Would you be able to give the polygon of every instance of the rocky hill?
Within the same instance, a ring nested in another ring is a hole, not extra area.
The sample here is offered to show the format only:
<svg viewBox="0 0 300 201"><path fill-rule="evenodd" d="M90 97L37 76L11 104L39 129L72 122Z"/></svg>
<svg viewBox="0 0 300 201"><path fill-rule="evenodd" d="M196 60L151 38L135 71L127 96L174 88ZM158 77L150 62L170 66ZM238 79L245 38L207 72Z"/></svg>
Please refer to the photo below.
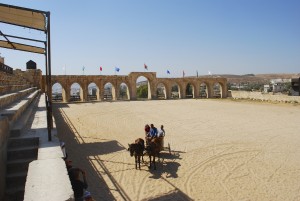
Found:
<svg viewBox="0 0 300 201"><path fill-rule="evenodd" d="M198 76L201 77L223 77L227 78L229 83L256 83L267 84L272 79L285 79L298 78L300 77L300 73L296 73L292 74L251 74L241 75L227 74L223 74L207 76Z"/></svg>

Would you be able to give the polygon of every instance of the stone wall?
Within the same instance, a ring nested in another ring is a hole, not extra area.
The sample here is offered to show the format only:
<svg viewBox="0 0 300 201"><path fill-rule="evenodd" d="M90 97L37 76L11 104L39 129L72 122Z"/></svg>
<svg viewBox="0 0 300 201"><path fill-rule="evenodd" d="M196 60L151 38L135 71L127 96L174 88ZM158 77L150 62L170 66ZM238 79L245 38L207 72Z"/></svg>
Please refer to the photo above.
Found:
<svg viewBox="0 0 300 201"><path fill-rule="evenodd" d="M9 135L9 125L7 117L4 117L0 116L0 165L0 200L3 200L5 189L5 185L6 179L5 181L6 175L6 167L7 149L7 143Z"/></svg>
<svg viewBox="0 0 300 201"><path fill-rule="evenodd" d="M238 91L229 91L228 96L229 97L231 97L235 99L246 99L257 100L266 101L277 102L296 103L300 103L300 96L291 96L280 94L276 95L278 94L273 95L273 93L266 93L266 94L259 92Z"/></svg>
<svg viewBox="0 0 300 201"><path fill-rule="evenodd" d="M23 78L27 80L31 85L32 86L34 86L41 90L42 86L42 71L39 69L28 69L25 71L21 71L20 69L16 69L15 71L14 69L14 74Z"/></svg>

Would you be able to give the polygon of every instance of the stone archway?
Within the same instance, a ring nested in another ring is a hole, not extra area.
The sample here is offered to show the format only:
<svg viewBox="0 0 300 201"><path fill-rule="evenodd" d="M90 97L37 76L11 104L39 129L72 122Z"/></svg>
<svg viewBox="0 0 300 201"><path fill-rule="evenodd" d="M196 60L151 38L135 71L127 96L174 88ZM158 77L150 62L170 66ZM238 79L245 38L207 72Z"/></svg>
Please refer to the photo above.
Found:
<svg viewBox="0 0 300 201"><path fill-rule="evenodd" d="M141 75L137 77L136 82L136 95L137 99L143 100L144 99L151 99L152 96L151 91L151 86L149 81L147 77L145 77L142 75Z"/></svg>
<svg viewBox="0 0 300 201"><path fill-rule="evenodd" d="M157 99L167 99L167 89L164 83L161 82L157 84L156 91L156 95Z"/></svg>
<svg viewBox="0 0 300 201"><path fill-rule="evenodd" d="M188 82L185 88L185 98L194 98L195 96L195 88L193 84L189 83Z"/></svg>
<svg viewBox="0 0 300 201"><path fill-rule="evenodd" d="M156 72L133 72L126 76L117 76L108 75L88 76L90 75L82 76L72 76L52 75L51 77L52 83L59 82L64 90L65 88L65 97L63 97L64 102L69 102L71 99L71 90L68 90L71 88L71 84L76 83L80 86L80 100L84 101L88 100L88 85L91 83L95 83L99 88L99 97L97 94L97 100L104 100L104 84L111 83L113 87L111 91L112 100L116 100L119 96L120 90L120 84L124 83L127 85L129 93L129 100L137 100L137 91L136 82L139 76L144 76L148 81L148 86L147 95L146 99L157 99L157 86L159 83L163 83L165 87L166 91L166 98L169 99L182 98L186 98L186 84L190 83L194 88L193 98L202 97L200 98L205 98L205 94L206 94L206 98L214 98L214 96L218 96L222 98L227 98L227 79L222 77L188 78L189 77L181 78L156 78ZM219 93L214 93L214 83L219 83ZM201 83L206 83L206 93L202 93L200 88L202 88ZM43 90L45 90L46 86L45 80L43 76L41 85Z"/></svg>
<svg viewBox="0 0 300 201"><path fill-rule="evenodd" d="M66 94L65 90L62 85L58 82L55 82L52 86L52 100L55 102L66 102Z"/></svg>
<svg viewBox="0 0 300 201"><path fill-rule="evenodd" d="M126 83L122 82L119 86L118 100L130 100L130 96L129 89L128 85Z"/></svg>
<svg viewBox="0 0 300 201"><path fill-rule="evenodd" d="M204 82L203 81L200 85L199 98L208 98L208 85Z"/></svg>
<svg viewBox="0 0 300 201"><path fill-rule="evenodd" d="M81 86L78 82L74 82L70 87L70 102L75 102L82 101L83 99L83 91Z"/></svg>
<svg viewBox="0 0 300 201"><path fill-rule="evenodd" d="M213 98L222 98L222 87L219 82L215 82L213 85Z"/></svg>
<svg viewBox="0 0 300 201"><path fill-rule="evenodd" d="M171 94L170 98L173 99L179 99L181 98L181 94L180 85L176 82L172 82L171 85Z"/></svg>
<svg viewBox="0 0 300 201"><path fill-rule="evenodd" d="M114 85L110 82L108 82L104 84L103 95L103 100L109 101L114 100L116 100L115 89Z"/></svg>
<svg viewBox="0 0 300 201"><path fill-rule="evenodd" d="M100 100L99 99L100 96L98 95L100 94L99 87L95 84L97 83L91 82L88 86L87 100L90 101Z"/></svg>

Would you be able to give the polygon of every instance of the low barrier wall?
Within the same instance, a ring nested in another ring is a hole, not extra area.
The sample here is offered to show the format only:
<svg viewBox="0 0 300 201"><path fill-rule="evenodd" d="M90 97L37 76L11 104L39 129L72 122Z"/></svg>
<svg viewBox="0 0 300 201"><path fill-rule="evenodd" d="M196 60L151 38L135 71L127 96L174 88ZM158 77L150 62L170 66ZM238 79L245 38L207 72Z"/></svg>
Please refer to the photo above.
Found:
<svg viewBox="0 0 300 201"><path fill-rule="evenodd" d="M6 165L3 165L6 164L7 152L7 145L9 134L9 123L7 117L1 117L0 115L0 165L1 163L0 168L0 200L2 200L4 199L6 176Z"/></svg>
<svg viewBox="0 0 300 201"><path fill-rule="evenodd" d="M266 94L259 92L238 91L237 91L229 91L228 96L229 97L236 99L247 99L256 100L267 101L276 102L295 103L300 103L300 96L291 96L280 94L277 95L277 94L268 93Z"/></svg>

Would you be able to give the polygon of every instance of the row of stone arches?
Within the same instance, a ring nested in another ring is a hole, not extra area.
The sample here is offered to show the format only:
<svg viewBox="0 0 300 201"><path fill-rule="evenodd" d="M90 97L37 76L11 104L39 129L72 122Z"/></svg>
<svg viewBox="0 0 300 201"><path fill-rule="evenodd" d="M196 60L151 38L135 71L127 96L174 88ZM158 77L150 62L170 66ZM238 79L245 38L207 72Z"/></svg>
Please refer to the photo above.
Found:
<svg viewBox="0 0 300 201"><path fill-rule="evenodd" d="M136 78L135 86L130 85L129 82L122 82L116 85L112 82L107 81L100 87L94 82L90 83L84 87L80 83L75 81L70 84L66 85L62 84L63 82L57 79L52 86L52 99L55 101L71 102L76 101L103 101L120 100L153 99L154 96L156 100L157 99L170 99L193 98L222 98L223 94L222 83L216 82L213 85L211 92L209 92L210 86L205 82L201 82L199 86L192 82L187 82L185 85L177 83L175 80L167 82L163 79L151 83L146 77L140 76ZM135 90L136 94L133 93L133 87L137 88ZM133 99L132 96L136 96Z"/></svg>

